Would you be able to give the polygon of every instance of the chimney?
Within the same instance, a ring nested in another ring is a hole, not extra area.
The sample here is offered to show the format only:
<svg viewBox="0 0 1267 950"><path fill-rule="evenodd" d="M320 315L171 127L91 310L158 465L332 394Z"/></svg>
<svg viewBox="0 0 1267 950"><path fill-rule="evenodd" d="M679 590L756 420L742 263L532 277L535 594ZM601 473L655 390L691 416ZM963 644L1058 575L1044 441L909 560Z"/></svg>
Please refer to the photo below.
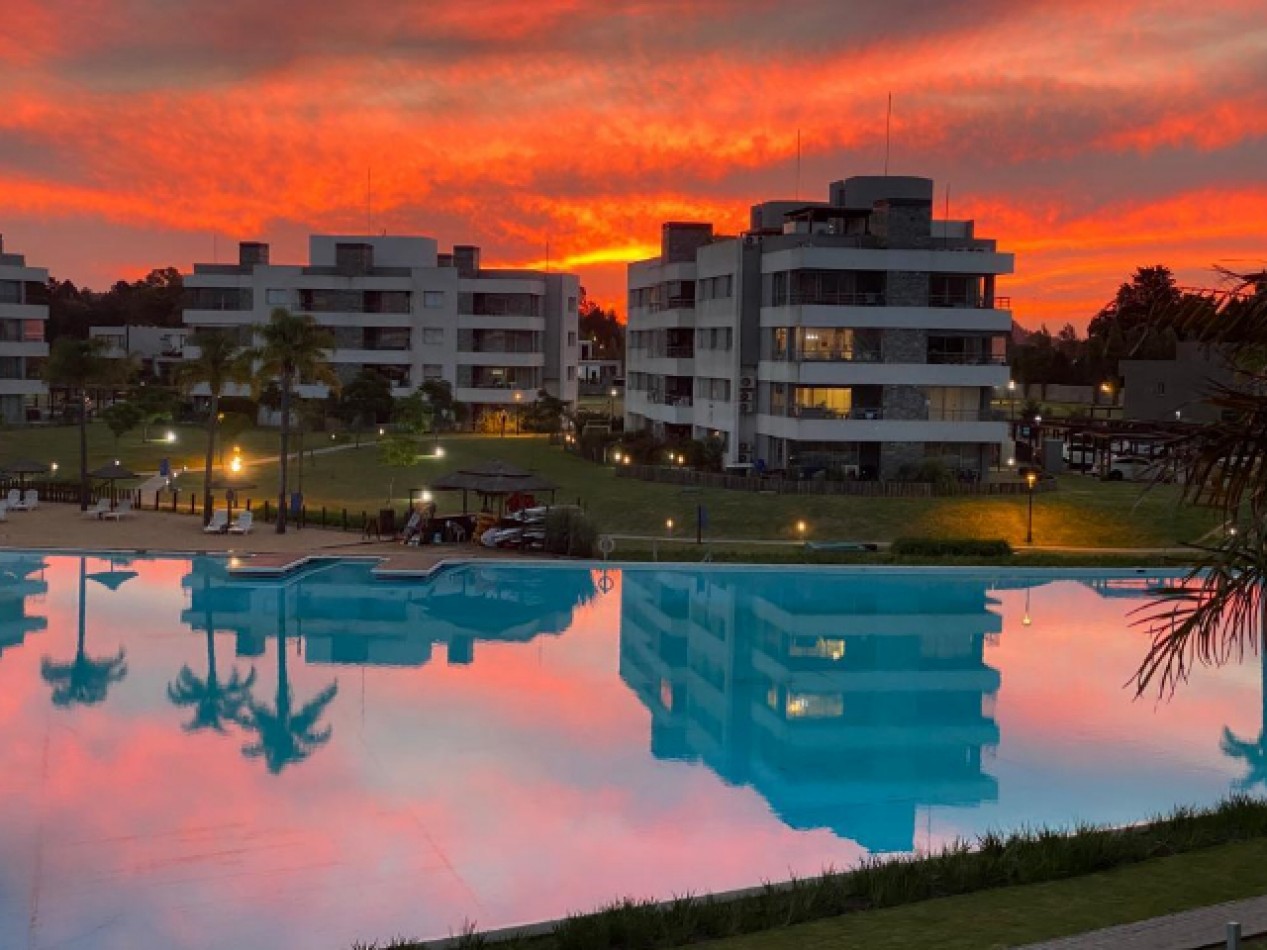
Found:
<svg viewBox="0 0 1267 950"><path fill-rule="evenodd" d="M336 269L345 276L365 275L371 272L374 266L374 250L372 245L367 243L337 243L335 249Z"/></svg>
<svg viewBox="0 0 1267 950"><path fill-rule="evenodd" d="M257 265L268 265L270 258L270 244L259 242L239 242L239 265L245 267L253 267Z"/></svg>
<svg viewBox="0 0 1267 950"><path fill-rule="evenodd" d="M476 246L464 245L455 245L453 251L453 260L461 278L478 278L480 267L480 248Z"/></svg>

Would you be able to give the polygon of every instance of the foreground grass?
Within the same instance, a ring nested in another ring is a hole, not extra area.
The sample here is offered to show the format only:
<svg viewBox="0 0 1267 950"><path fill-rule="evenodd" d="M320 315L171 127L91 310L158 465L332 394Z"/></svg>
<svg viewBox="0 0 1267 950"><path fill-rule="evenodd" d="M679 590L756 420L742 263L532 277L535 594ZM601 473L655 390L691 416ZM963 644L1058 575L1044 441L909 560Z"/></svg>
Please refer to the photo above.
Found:
<svg viewBox="0 0 1267 950"><path fill-rule="evenodd" d="M807 522L809 540L889 541L904 536L943 538L1002 538L1021 548L1026 534L1027 501L1025 497L878 498L774 495L711 489L689 489L616 477L613 470L570 456L541 437L444 436L444 458L424 457L407 469L385 465L375 444L304 460L303 489L310 509L348 510L353 523L360 524L360 512L374 512L389 502L402 507L411 488L426 488L438 475L494 457L540 472L560 484L559 503L584 503L604 532L650 536L665 535L667 519L674 520L676 534L694 536L697 505L706 507L708 539L794 540L798 520ZM1219 521L1215 512L1178 504L1177 488L1103 482L1077 474L1060 478L1060 491L1035 496L1033 534L1037 544L1085 547L1170 547L1198 539ZM137 434L125 436L116 455L112 437L102 424L90 426L91 463L94 467L116 457L135 468L154 469L163 456L191 470L181 481L187 491L197 489L203 442L199 431L181 428L177 445L141 445ZM74 427L5 431L2 459L25 455L61 461L63 476L75 465ZM238 438L248 462L277 454L276 432L255 430ZM276 464L249 466L247 475L258 486L249 493L258 501L275 496ZM441 512L459 509L461 496L453 494L439 496ZM310 444L329 445L309 435Z"/></svg>
<svg viewBox="0 0 1267 950"><path fill-rule="evenodd" d="M569 917L543 936L511 939L495 944L510 950L598 950L609 948L656 950L712 941L717 950L782 950L794 947L985 947L1043 939L1267 891L1267 802L1238 797L1208 811L1178 810L1167 818L1125 829L1081 828L1070 834L1042 831L982 837L971 846L960 842L931 857L872 860L845 874L830 874L730 900L684 897L662 904L627 900L592 914ZM471 932L458 943L463 948L494 946L485 937ZM390 946L422 949L429 944L398 941Z"/></svg>

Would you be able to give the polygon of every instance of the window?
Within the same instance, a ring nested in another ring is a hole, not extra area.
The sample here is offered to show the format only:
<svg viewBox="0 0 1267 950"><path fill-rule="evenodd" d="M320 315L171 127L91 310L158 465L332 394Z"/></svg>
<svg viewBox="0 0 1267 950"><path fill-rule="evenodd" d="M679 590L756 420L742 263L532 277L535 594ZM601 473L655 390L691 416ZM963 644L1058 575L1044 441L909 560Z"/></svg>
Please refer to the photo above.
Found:
<svg viewBox="0 0 1267 950"><path fill-rule="evenodd" d="M437 309L443 307L445 294L441 291L423 291L423 307L429 309Z"/></svg>
<svg viewBox="0 0 1267 950"><path fill-rule="evenodd" d="M567 347L576 347L577 343L577 333L574 331L569 331L567 339Z"/></svg>
<svg viewBox="0 0 1267 950"><path fill-rule="evenodd" d="M443 366L436 364L425 364L422 368L423 380L439 380L443 378Z"/></svg>
<svg viewBox="0 0 1267 950"><path fill-rule="evenodd" d="M268 289L266 292L266 303L270 306L289 306L292 299L291 291L287 289Z"/></svg>
<svg viewBox="0 0 1267 950"><path fill-rule="evenodd" d="M576 378L576 367L573 365L569 365L567 368L567 381L574 381Z"/></svg>
<svg viewBox="0 0 1267 950"><path fill-rule="evenodd" d="M1160 396L1164 396L1166 393L1165 381L1159 381L1153 384L1153 395Z"/></svg>
<svg viewBox="0 0 1267 950"><path fill-rule="evenodd" d="M567 306L569 312L576 311L578 306L578 298L574 296L569 296Z"/></svg>
<svg viewBox="0 0 1267 950"><path fill-rule="evenodd" d="M444 339L444 330L441 328L423 328L422 341L424 345L438 346L443 345Z"/></svg>

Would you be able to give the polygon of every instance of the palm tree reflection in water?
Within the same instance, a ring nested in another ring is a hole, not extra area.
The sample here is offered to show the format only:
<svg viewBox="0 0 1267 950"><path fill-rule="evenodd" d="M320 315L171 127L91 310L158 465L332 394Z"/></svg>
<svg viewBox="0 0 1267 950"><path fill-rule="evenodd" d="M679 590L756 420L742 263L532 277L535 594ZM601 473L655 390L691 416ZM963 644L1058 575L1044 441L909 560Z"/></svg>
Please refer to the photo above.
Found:
<svg viewBox="0 0 1267 950"><path fill-rule="evenodd" d="M258 741L243 747L242 752L247 758L263 758L270 773L279 774L288 765L305 761L316 749L328 742L332 734L331 725L318 730L318 723L327 706L337 694L337 682L333 682L297 711L293 710L286 655L286 591L281 591L278 599L277 658L278 680L274 705L272 709L248 696L242 726L258 735Z"/></svg>
<svg viewBox="0 0 1267 950"><path fill-rule="evenodd" d="M92 705L102 702L106 697L111 685L122 680L128 674L124 651L121 647L116 657L94 658L86 655L86 579L86 558L81 557L79 570L78 631L76 655L71 661L59 662L45 656L41 662L41 677L53 687L51 698L56 706ZM113 590L136 574L130 571L114 572L112 562L110 572L91 576L92 578Z"/></svg>

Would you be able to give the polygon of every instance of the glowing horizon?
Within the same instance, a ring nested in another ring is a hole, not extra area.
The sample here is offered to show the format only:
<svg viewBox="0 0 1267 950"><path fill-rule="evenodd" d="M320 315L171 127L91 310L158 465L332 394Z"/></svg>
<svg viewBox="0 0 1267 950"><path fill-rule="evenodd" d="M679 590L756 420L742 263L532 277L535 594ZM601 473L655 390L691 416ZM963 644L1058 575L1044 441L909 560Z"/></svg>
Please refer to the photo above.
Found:
<svg viewBox="0 0 1267 950"><path fill-rule="evenodd" d="M894 95L890 170L937 181L937 215L975 219L978 233L1017 253L1017 274L1002 285L1024 326L1084 324L1137 266L1166 263L1186 286L1210 285L1215 262L1262 267L1267 206L1267 26L1250 0L1213 0L1196 11L1173 0L1106 5L1074 0L1054 10L991 0L966 8L899 0L878 7L807 0L791 11L757 0L547 0L532 6L494 0L475 6L388 0L354 12L335 0L258 4L245 0L9 0L0 50L0 225L11 247L60 278L96 288L158 267L227 258L236 240L269 240L277 261L302 262L308 233L427 234L442 242L479 244L491 265L574 268L593 296L623 313L625 263L654 252L664 220L708 220L725 234L744 227L749 205L776 198L824 198L829 181L884 169L886 97Z"/></svg>

